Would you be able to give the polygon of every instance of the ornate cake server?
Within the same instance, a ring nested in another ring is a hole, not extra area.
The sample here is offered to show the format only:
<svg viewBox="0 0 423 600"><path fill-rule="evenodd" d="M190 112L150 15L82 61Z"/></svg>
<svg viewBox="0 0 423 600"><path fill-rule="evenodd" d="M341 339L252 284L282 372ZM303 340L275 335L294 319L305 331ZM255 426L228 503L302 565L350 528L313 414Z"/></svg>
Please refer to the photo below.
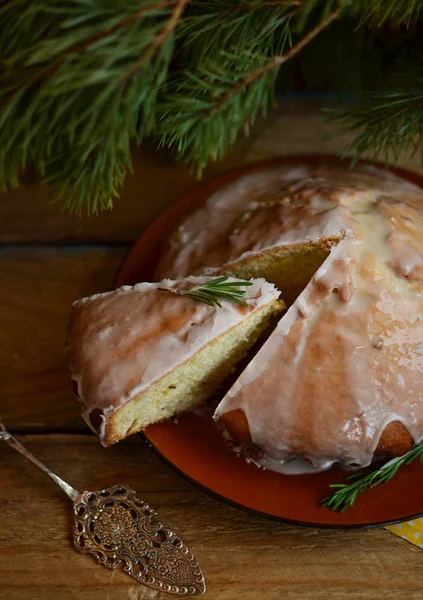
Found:
<svg viewBox="0 0 423 600"><path fill-rule="evenodd" d="M159 521L156 512L136 496L134 490L122 484L95 491L80 492L61 479L43 464L22 445L16 438L7 431L0 420L0 439L19 452L51 477L73 502L73 507L75 520L73 536L75 546L81 553L93 555L99 563L112 570L122 565L124 571L140 583L162 592L183 596L201 595L206 589L204 575L192 552L174 532Z"/></svg>

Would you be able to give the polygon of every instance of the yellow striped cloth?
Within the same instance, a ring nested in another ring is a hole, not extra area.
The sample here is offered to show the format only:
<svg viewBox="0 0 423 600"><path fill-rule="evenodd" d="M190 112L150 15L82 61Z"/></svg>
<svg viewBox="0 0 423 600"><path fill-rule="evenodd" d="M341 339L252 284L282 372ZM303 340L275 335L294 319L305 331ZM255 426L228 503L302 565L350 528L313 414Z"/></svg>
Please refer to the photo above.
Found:
<svg viewBox="0 0 423 600"><path fill-rule="evenodd" d="M423 518L417 518L417 519L408 521L401 523L393 525L387 526L386 529L417 546L423 550Z"/></svg>

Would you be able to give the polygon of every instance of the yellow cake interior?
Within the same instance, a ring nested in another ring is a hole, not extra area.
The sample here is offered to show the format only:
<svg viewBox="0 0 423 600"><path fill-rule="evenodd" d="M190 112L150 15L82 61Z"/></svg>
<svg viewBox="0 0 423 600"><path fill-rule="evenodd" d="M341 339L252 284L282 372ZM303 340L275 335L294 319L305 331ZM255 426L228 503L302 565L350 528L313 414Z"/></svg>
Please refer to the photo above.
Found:
<svg viewBox="0 0 423 600"><path fill-rule="evenodd" d="M335 238L329 238L316 243L295 244L291 246L279 247L247 258L222 269L220 272L240 279L263 278L272 283L281 291L284 302L289 306L293 303L310 281L314 274L328 256L331 245L335 244L340 240Z"/></svg>
<svg viewBox="0 0 423 600"><path fill-rule="evenodd" d="M105 444L110 445L132 434L144 429L151 424L159 422L199 406L219 387L265 331L269 329L275 316L280 314L286 305L280 300L275 300L257 310L227 332L213 340L191 358L138 395L134 397L108 418L105 433Z"/></svg>

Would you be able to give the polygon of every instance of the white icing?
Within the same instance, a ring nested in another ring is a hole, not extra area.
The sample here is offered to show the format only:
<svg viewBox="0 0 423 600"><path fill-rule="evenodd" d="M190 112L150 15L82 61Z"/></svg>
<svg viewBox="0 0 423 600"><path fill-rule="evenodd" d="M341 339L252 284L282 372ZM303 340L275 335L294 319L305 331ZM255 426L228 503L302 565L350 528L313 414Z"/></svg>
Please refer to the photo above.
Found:
<svg viewBox="0 0 423 600"><path fill-rule="evenodd" d="M212 273L243 260L256 253L280 246L340 237L351 234L349 210L351 204L357 209L378 197L409 194L413 195L420 194L419 188L383 170L372 167L362 167L352 171L337 166L303 166L287 165L260 170L242 177L214 193L205 202L204 206L187 217L179 227L169 243L169 247L159 264L156 273L156 280L166 277L179 278L194 274Z"/></svg>
<svg viewBox="0 0 423 600"><path fill-rule="evenodd" d="M317 467L300 458L294 458L291 460L278 460L265 456L262 460L256 462L257 466L280 473L284 475L301 475L314 473L329 469L333 466L334 462L328 462L326 466Z"/></svg>

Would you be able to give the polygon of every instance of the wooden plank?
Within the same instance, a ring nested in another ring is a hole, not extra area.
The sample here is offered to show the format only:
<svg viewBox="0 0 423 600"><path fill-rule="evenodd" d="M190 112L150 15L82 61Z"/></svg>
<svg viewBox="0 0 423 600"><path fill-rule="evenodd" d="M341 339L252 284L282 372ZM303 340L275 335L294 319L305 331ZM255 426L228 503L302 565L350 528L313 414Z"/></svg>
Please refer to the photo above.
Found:
<svg viewBox="0 0 423 600"><path fill-rule="evenodd" d="M351 531L319 530L293 527L243 513L209 497L186 482L171 470L136 437L107 450L100 447L94 436L60 435L46 436L38 435L21 437L30 450L73 485L82 489L98 489L116 483L127 483L158 511L162 519L177 531L195 552L206 574L208 588L207 599L279 600L283 598L298 600L345 600L379 600L386 597L390 600L420 599L422 594L421 573L422 555L421 551L385 530ZM4 447L0 454L0 592L0 600L69 600L75 598L79 600L137 600L166 598L136 583L121 572L112 573L74 550L70 539L71 504L63 494L47 477L10 448Z"/></svg>
<svg viewBox="0 0 423 600"><path fill-rule="evenodd" d="M11 429L72 430L85 430L86 426L81 417L78 403L71 393L70 379L65 363L63 350L67 317L72 301L80 297L111 288L118 269L127 251L126 247L64 248L53 249L28 247L20 248L11 247L0 250L0 312L1 316L0 339L0 414Z"/></svg>
<svg viewBox="0 0 423 600"><path fill-rule="evenodd" d="M128 176L120 198L115 204L113 212L102 213L98 217L82 218L61 214L59 206L48 204L46 189L28 180L27 184L0 197L0 222L8 225L0 229L0 243L59 242L87 241L94 242L130 242L169 205L196 185L197 181L184 166L175 164L173 157L166 151L157 152L151 144L144 144L142 148L133 150L134 173ZM259 119L248 140L241 136L233 150L222 163L209 165L202 179L206 181L218 174L244 162L260 160L280 155L303 153L337 153L347 140L347 136L333 137L337 126L325 123L321 103L297 100L281 102L280 107L272 111L266 119ZM420 155L413 158L402 156L398 163L414 170L421 170Z"/></svg>
<svg viewBox="0 0 423 600"><path fill-rule="evenodd" d="M198 181L186 166L177 165L167 151L157 151L146 144L143 148L134 149L133 156L134 173L128 175L119 199L115 201L113 211L105 211L97 216L81 217L61 212L60 206L49 202L46 187L27 179L25 184L0 196L0 223L7 223L7 227L0 230L0 244L33 243L53 243L88 242L103 243L111 241L120 242L132 242L169 205L197 185ZM203 182L220 173L242 162L242 154L237 153L230 156L222 164L210 166L203 175ZM242 140L238 146L242 146L246 143Z"/></svg>

